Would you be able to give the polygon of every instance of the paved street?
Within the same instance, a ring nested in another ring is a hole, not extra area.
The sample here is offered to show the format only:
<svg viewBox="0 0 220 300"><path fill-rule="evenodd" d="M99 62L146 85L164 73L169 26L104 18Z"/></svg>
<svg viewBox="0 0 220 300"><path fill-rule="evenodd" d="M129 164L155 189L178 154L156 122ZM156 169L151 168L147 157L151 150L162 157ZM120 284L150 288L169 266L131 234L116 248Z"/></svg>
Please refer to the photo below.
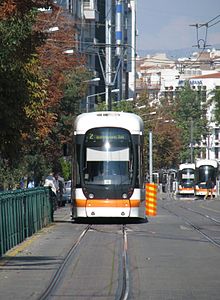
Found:
<svg viewBox="0 0 220 300"><path fill-rule="evenodd" d="M220 233L219 225L220 219L220 200L212 200L172 199L164 194L158 202L158 216L148 218L148 222L133 222L127 221L125 226L128 240L129 293L128 299L149 299L153 300L166 299L205 299L219 299L220 289L219 281L220 273ZM63 262L66 255L73 244L87 225L83 223L75 223L70 221L70 207L65 207L56 211L54 224L43 230L6 254L6 260L1 260L0 275L0 290L2 299L39 299L54 274ZM122 238L120 221L111 225L109 221L94 223L76 251L67 264L62 274L62 279L50 297L52 299L118 299L121 282L121 254Z"/></svg>

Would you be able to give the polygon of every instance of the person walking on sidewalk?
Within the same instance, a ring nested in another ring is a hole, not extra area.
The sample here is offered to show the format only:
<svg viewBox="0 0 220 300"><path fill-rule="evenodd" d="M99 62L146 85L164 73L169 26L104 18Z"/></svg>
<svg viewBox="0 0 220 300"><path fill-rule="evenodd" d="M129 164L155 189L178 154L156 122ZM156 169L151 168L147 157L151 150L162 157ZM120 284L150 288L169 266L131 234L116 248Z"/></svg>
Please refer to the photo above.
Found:
<svg viewBox="0 0 220 300"><path fill-rule="evenodd" d="M209 197L209 193L210 195L212 200L213 198L213 193L214 183L210 177L206 182L206 190L207 188L206 196L203 198L206 199Z"/></svg>
<svg viewBox="0 0 220 300"><path fill-rule="evenodd" d="M44 187L49 187L50 189L50 196L51 212L51 218L52 222L54 220L53 217L54 212L57 208L57 189L55 183L55 179L52 172L46 178L45 180Z"/></svg>

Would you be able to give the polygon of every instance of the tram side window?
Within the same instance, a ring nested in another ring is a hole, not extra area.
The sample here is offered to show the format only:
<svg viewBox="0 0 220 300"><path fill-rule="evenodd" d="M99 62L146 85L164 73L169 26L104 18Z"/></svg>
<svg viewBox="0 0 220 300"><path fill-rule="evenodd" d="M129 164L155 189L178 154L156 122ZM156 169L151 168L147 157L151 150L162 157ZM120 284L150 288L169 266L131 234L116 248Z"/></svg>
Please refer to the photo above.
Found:
<svg viewBox="0 0 220 300"><path fill-rule="evenodd" d="M78 186L79 188L80 184L80 166L79 168L80 162L80 148L81 146L77 144L76 147L75 152L76 150L76 155L74 156L75 162L75 170L73 170L75 175L74 178L76 186Z"/></svg>
<svg viewBox="0 0 220 300"><path fill-rule="evenodd" d="M140 164L142 165L141 163L142 159L140 151L139 145L135 145L135 149L137 160L137 168L135 171L133 168L132 172L132 176L135 176L136 180L135 185L137 188L140 187L142 175L141 172L143 170L140 170ZM134 174L134 172L137 173L137 177L136 174Z"/></svg>

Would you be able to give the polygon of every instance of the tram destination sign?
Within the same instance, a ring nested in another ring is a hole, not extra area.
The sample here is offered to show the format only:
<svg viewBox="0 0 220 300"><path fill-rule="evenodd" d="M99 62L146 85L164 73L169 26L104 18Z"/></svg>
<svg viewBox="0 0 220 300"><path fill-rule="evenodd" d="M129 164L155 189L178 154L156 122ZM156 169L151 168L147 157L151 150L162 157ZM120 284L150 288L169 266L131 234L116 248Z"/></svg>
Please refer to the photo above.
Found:
<svg viewBox="0 0 220 300"><path fill-rule="evenodd" d="M88 141L98 141L107 140L116 141L125 140L126 138L126 136L121 134L101 134L89 133L87 137Z"/></svg>

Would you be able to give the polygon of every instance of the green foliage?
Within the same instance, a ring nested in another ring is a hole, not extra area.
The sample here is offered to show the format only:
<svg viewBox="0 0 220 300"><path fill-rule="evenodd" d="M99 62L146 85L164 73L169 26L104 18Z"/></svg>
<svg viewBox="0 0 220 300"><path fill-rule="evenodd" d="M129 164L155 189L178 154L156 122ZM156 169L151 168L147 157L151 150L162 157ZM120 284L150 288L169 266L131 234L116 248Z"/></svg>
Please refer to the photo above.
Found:
<svg viewBox="0 0 220 300"><path fill-rule="evenodd" d="M86 71L84 67L74 68L65 65L65 59L60 63L60 58L56 61L52 58L49 62L58 64L57 68L62 71L55 74L54 83L49 86L52 80L45 77L53 75L43 71L41 57L37 47L43 44L46 37L42 31L45 26L45 19L42 27L35 23L38 15L36 8L51 5L50 1L42 0L30 1L26 0L13 2L5 0L0 8L0 108L0 158L2 159L0 168L1 174L0 182L7 187L10 181L13 185L23 177L33 177L37 183L52 169L59 171L63 168L65 176L69 177L69 165L64 165L58 160L63 154L63 144L71 141L73 119L80 111L80 101L84 97L88 85L85 81L92 77L90 73ZM56 80L60 80L65 90L62 100L63 90ZM65 70L75 69L69 73ZM46 62L50 59L46 56ZM44 53L48 53L45 49Z"/></svg>
<svg viewBox="0 0 220 300"><path fill-rule="evenodd" d="M25 112L24 107L28 102L29 98L28 95L28 91L26 83L26 79L24 75L21 70L14 70L14 71L2 73L0 71L0 104L1 108L0 113L0 125L1 129L0 134L0 152L2 155L2 157L7 157L11 159L17 156L18 152L21 147L21 137L22 131L28 130L28 123Z"/></svg>
<svg viewBox="0 0 220 300"><path fill-rule="evenodd" d="M59 110L56 126L54 127L52 132L54 141L57 137L57 145L60 144L59 141L61 141L60 150L63 151L62 144L70 144L72 140L73 128L73 121L76 116L80 113L80 106L82 98L85 97L86 91L88 86L87 82L91 75L85 68L81 67L82 68L77 68L68 73L66 77L66 83L64 91L64 96L61 100ZM62 153L59 154L62 155Z"/></svg>
<svg viewBox="0 0 220 300"><path fill-rule="evenodd" d="M44 177L49 174L50 171L52 167L48 163L47 158L41 153L39 153L35 152L37 153L25 155L23 162L20 163L20 167L21 171L23 168L23 177L32 178L34 179L36 185L38 185L42 184Z"/></svg>
<svg viewBox="0 0 220 300"><path fill-rule="evenodd" d="M96 107L96 111L107 111L108 109L108 108L105 102L100 99L102 98L98 97L97 98L98 100L97 101L98 103Z"/></svg>
<svg viewBox="0 0 220 300"><path fill-rule="evenodd" d="M215 120L219 125L220 123L220 89L215 89L214 91L214 95L212 99L212 101L214 101L215 106L214 117L215 115Z"/></svg>
<svg viewBox="0 0 220 300"><path fill-rule="evenodd" d="M33 32L32 28L35 21L35 14L32 10L23 15L22 18L19 16L12 16L8 19L4 19L0 21L0 37L1 35L0 44L0 72L7 72L15 70L23 66L31 57L31 56L35 51L36 47L42 43L43 39L41 38L44 36L36 32Z"/></svg>
<svg viewBox="0 0 220 300"><path fill-rule="evenodd" d="M40 154L36 154L32 155L24 155L22 160L17 164L11 166L7 160L0 159L0 190L14 189L19 188L19 182L23 179L25 186L23 187L27 187L27 182L29 178L33 178L36 185L40 185L45 175L49 174L51 167L47 163L44 156Z"/></svg>
<svg viewBox="0 0 220 300"><path fill-rule="evenodd" d="M71 161L67 160L67 159L62 158L60 159L61 169L61 173L64 178L65 182L66 181L71 179Z"/></svg>
<svg viewBox="0 0 220 300"><path fill-rule="evenodd" d="M41 37L32 30L35 18L35 12L31 9L24 14L14 13L0 20L0 102L0 124L1 128L0 137L0 154L3 158L7 158L12 162L14 157L19 158L13 161L19 162L20 154L22 147L22 134L29 131L30 125L30 120L26 114L25 108L29 103L31 98L28 86L28 73L25 69L26 63L31 60L32 56L36 48L42 41Z"/></svg>
<svg viewBox="0 0 220 300"><path fill-rule="evenodd" d="M135 108L134 112L140 116L144 122L145 134L145 142L146 140L144 151L146 154L147 159L146 160L147 163L146 168L149 168L148 164L149 150L149 131L152 131L153 141L153 163L154 169L175 167L178 164L179 154L181 147L180 136L179 131L173 119L172 113L174 109L173 104L168 102L167 99L160 99L160 103L153 105L148 96L147 91L140 95L140 98L136 100Z"/></svg>
<svg viewBox="0 0 220 300"><path fill-rule="evenodd" d="M191 89L189 82L186 82L184 88L180 92L178 98L176 102L175 112L174 110L173 116L177 125L180 130L181 138L183 146L180 156L181 161L186 161L186 160L190 161L190 145L192 141L194 146L201 141L202 137L205 137L207 133L206 107L198 92Z"/></svg>
<svg viewBox="0 0 220 300"><path fill-rule="evenodd" d="M61 102L61 106L60 107L63 112L72 116L75 116L80 113L80 102L85 95L88 85L89 78L91 78L91 74L83 67L78 67L73 70L66 75L66 83L64 92L64 96Z"/></svg>
<svg viewBox="0 0 220 300"><path fill-rule="evenodd" d="M133 101L130 101L122 100L120 101L112 101L112 111L118 111L129 112L133 113L134 112ZM100 97L98 97L98 104L96 108L96 111L106 111L108 110L108 106L103 100L102 102Z"/></svg>
<svg viewBox="0 0 220 300"><path fill-rule="evenodd" d="M112 110L115 111L121 111L133 113L134 111L133 105L132 101L120 100L122 101L113 102L112 105Z"/></svg>

